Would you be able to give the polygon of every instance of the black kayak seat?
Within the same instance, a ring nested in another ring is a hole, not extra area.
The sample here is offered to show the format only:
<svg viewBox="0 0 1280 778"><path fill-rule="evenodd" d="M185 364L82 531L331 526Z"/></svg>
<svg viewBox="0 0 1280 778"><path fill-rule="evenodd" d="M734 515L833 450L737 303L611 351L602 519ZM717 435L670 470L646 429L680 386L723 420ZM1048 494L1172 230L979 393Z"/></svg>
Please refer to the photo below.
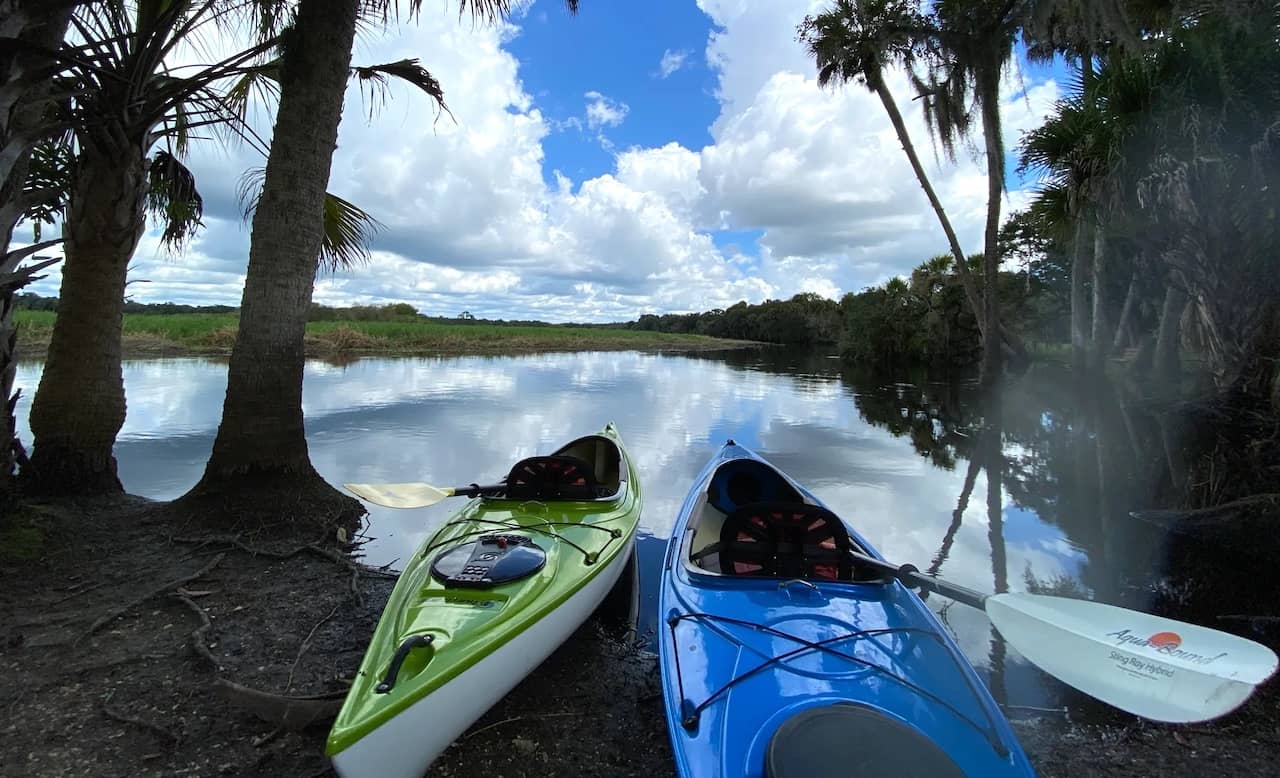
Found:
<svg viewBox="0 0 1280 778"><path fill-rule="evenodd" d="M599 495L599 488L590 465L579 457L559 455L530 457L519 461L512 468L506 480L506 497L510 499L527 500L595 500Z"/></svg>
<svg viewBox="0 0 1280 778"><path fill-rule="evenodd" d="M776 730L766 748L764 778L965 778L965 773L937 744L915 728L871 708L849 702L807 709L790 717Z"/></svg>
<svg viewBox="0 0 1280 778"><path fill-rule="evenodd" d="M722 526L719 541L698 554L718 553L720 573L728 575L747 576L765 576L819 580L850 580L854 565L848 553L853 544L847 530L837 515L824 507L801 502L760 502L742 506L727 516Z"/></svg>

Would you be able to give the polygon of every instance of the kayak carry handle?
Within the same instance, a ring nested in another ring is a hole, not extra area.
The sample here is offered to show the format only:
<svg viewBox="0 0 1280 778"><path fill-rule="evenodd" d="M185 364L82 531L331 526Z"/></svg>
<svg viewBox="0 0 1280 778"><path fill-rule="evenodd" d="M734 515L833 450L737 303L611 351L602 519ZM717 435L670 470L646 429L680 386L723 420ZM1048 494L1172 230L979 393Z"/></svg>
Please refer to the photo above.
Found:
<svg viewBox="0 0 1280 778"><path fill-rule="evenodd" d="M394 687L399 672L404 661L413 649L430 647L434 640L434 635L413 635L401 643L391 661L386 674L383 679L375 688L375 693L382 694L388 693Z"/></svg>

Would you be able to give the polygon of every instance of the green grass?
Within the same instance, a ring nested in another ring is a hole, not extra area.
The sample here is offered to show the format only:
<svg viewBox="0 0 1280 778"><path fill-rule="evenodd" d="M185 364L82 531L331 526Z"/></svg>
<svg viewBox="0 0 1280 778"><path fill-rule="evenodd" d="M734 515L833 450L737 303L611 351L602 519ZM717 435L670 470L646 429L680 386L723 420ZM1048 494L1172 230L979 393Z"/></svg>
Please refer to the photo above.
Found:
<svg viewBox="0 0 1280 778"><path fill-rule="evenodd" d="M419 320L397 321L322 321L307 324L308 349L321 351L487 353L506 351L617 349L638 348L721 348L733 342L703 336L553 325L533 326L507 326L484 324L450 324ZM125 351L158 351L169 347L194 351L228 351L233 341L239 317L228 314L127 314L124 319ZM56 315L50 311L15 311L20 343L32 349L47 345Z"/></svg>

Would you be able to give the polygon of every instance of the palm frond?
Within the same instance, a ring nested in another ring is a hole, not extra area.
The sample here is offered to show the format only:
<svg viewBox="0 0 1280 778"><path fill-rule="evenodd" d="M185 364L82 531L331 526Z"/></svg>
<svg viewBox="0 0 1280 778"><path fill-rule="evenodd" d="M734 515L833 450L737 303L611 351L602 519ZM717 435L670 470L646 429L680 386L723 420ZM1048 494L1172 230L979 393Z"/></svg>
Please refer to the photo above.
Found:
<svg viewBox="0 0 1280 778"><path fill-rule="evenodd" d="M438 110L453 116L445 102L442 88L438 80L422 66L417 58L407 58L393 62L375 65L353 67L352 72L360 82L362 96L365 96L371 119L377 110L387 99L389 78L395 78L416 87L434 100Z"/></svg>
<svg viewBox="0 0 1280 778"><path fill-rule="evenodd" d="M74 176L75 164L74 152L69 138L65 135L40 142L32 150L22 193L24 204L22 218L31 222L34 241L40 242L44 225L52 225L60 220L65 211Z"/></svg>
<svg viewBox="0 0 1280 778"><path fill-rule="evenodd" d="M324 204L324 238L321 249L320 261L322 266L332 272L369 261L369 245L374 235L382 229L383 225L367 212L337 195L326 193Z"/></svg>
<svg viewBox="0 0 1280 778"><path fill-rule="evenodd" d="M368 260L370 244L374 235L382 229L383 225L367 212L337 195L326 193L324 204L324 235L319 259L321 266L332 272L359 264ZM251 168L243 173L237 184L237 196L244 211L244 219L250 219L257 205L265 175L265 168Z"/></svg>
<svg viewBox="0 0 1280 778"><path fill-rule="evenodd" d="M247 121L248 107L252 98L256 96L262 103L268 103L278 99L280 92L280 70L283 59L278 56L261 64L245 69L226 91L223 99L230 111L242 121Z"/></svg>
<svg viewBox="0 0 1280 778"><path fill-rule="evenodd" d="M147 207L150 214L165 226L160 241L171 250L180 250L202 226L203 200L197 189L194 177L190 170L171 154L162 150L154 154L149 167L149 186L147 194Z"/></svg>

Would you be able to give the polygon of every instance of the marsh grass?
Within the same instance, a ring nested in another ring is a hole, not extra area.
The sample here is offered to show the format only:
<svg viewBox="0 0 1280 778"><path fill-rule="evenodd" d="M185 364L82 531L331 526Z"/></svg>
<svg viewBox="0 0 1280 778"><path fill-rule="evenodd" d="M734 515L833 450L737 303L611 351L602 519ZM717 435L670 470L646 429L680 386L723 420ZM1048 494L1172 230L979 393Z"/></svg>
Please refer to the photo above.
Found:
<svg viewBox="0 0 1280 778"><path fill-rule="evenodd" d="M554 325L457 324L408 319L403 321L320 321L308 323L306 343L309 353L355 352L360 353L508 353L528 351L654 349L696 350L732 347L741 343L694 335ZM234 343L239 318L232 314L126 314L124 320L125 354L183 353L227 353ZM54 312L21 310L15 312L20 345L29 354L47 348L55 317Z"/></svg>

